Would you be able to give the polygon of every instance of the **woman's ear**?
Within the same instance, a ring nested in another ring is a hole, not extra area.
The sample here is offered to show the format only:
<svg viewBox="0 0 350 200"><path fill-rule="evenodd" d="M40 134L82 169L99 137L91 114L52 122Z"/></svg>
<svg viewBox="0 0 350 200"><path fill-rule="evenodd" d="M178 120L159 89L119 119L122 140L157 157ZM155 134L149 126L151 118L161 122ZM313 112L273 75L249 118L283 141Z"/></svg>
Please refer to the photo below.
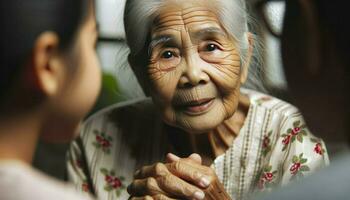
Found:
<svg viewBox="0 0 350 200"><path fill-rule="evenodd" d="M249 68L251 61L253 53L254 45L254 37L252 33L248 32L245 34L247 34L248 46L249 44L248 49L244 65L242 66L241 73L241 84L245 83L246 79L247 80Z"/></svg>
<svg viewBox="0 0 350 200"><path fill-rule="evenodd" d="M33 49L30 69L30 73L26 73L25 75L27 79L31 80L31 84L34 89L39 92L46 96L51 96L56 94L58 90L63 68L59 65L59 61L57 60L57 56L59 45L59 40L57 34L50 32L45 32L40 34L35 43Z"/></svg>

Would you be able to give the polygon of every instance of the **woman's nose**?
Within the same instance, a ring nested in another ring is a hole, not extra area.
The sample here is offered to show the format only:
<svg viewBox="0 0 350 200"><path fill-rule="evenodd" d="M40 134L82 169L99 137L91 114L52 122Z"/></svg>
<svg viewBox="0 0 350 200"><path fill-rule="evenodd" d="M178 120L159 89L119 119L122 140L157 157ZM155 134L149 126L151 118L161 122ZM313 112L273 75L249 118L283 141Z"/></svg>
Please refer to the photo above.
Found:
<svg viewBox="0 0 350 200"><path fill-rule="evenodd" d="M193 59L187 59L186 64L186 65L182 74L179 81L179 86L183 88L187 88L196 86L197 85L204 84L208 83L210 79L208 75L203 69L204 66L202 65L205 63L200 62L199 58L195 58Z"/></svg>

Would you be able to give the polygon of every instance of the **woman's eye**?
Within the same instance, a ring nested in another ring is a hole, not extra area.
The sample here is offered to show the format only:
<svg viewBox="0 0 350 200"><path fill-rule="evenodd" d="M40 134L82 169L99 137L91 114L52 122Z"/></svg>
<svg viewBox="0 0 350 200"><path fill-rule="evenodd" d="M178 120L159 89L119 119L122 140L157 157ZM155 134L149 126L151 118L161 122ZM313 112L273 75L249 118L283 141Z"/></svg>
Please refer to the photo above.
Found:
<svg viewBox="0 0 350 200"><path fill-rule="evenodd" d="M162 53L162 58L168 59L173 57L175 55L170 51L164 51L166 52Z"/></svg>
<svg viewBox="0 0 350 200"><path fill-rule="evenodd" d="M209 51L214 51L218 49L218 46L214 44L209 44L206 46L206 50Z"/></svg>

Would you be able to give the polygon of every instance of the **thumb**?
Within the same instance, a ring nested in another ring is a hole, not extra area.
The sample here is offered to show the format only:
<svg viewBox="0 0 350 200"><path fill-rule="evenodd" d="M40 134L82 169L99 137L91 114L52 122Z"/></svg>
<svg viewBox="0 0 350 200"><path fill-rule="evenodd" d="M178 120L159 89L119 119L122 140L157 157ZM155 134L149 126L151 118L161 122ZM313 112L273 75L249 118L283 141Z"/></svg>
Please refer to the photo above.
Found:
<svg viewBox="0 0 350 200"><path fill-rule="evenodd" d="M192 153L194 154L191 154L188 158L195 162L196 163L201 165L202 163L202 159L200 155L196 153Z"/></svg>
<svg viewBox="0 0 350 200"><path fill-rule="evenodd" d="M181 158L175 155L176 154L168 153L166 157L166 163L169 163L179 161Z"/></svg>

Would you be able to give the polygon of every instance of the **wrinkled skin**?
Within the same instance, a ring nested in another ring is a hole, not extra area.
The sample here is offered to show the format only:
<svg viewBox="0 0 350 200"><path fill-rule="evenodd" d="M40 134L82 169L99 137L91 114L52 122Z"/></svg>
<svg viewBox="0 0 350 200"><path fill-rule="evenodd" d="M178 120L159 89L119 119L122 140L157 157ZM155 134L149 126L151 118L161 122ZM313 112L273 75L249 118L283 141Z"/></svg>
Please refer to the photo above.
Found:
<svg viewBox="0 0 350 200"><path fill-rule="evenodd" d="M201 157L197 154L192 154L187 158L180 158L172 154L167 154L167 164L159 163L150 166L146 166L137 171L134 175L135 179L132 184L128 186L128 192L135 195L131 200L144 199L208 199L224 199L231 199L219 181L217 176L212 168L202 165Z"/></svg>
<svg viewBox="0 0 350 200"><path fill-rule="evenodd" d="M219 22L216 13L198 1L192 1L179 4L174 3L170 3L162 8L153 27L151 34L151 43L149 48L150 56L150 62L148 68L148 74L150 81L150 87L151 94L155 103L159 108L165 122L173 126L176 126L188 132L195 133L201 133L213 129L225 120L232 116L236 109L238 104L240 84L245 81L245 76L241 76L240 58L238 49L235 44L234 40L228 35Z"/></svg>
<svg viewBox="0 0 350 200"><path fill-rule="evenodd" d="M246 81L248 61L245 66L241 66L240 56L238 46L234 39L229 35L221 24L211 1L192 0L188 1L175 1L169 0L159 11L151 30L151 41L148 48L149 58L147 69L147 88L166 123L193 135L212 135L219 138L224 135L226 147L212 147L214 152L217 148L219 153L224 152L233 141L232 133L225 133L233 130L237 135L245 119L245 112L240 112L241 105L245 97L240 95L240 85ZM231 199L228 195L212 169L203 163L201 156L197 155L195 159L191 158L168 158L168 163L159 163L141 168L135 175L135 179L127 190L134 199ZM137 75L141 66L132 66ZM249 101L245 100L245 107L249 107Z"/></svg>

